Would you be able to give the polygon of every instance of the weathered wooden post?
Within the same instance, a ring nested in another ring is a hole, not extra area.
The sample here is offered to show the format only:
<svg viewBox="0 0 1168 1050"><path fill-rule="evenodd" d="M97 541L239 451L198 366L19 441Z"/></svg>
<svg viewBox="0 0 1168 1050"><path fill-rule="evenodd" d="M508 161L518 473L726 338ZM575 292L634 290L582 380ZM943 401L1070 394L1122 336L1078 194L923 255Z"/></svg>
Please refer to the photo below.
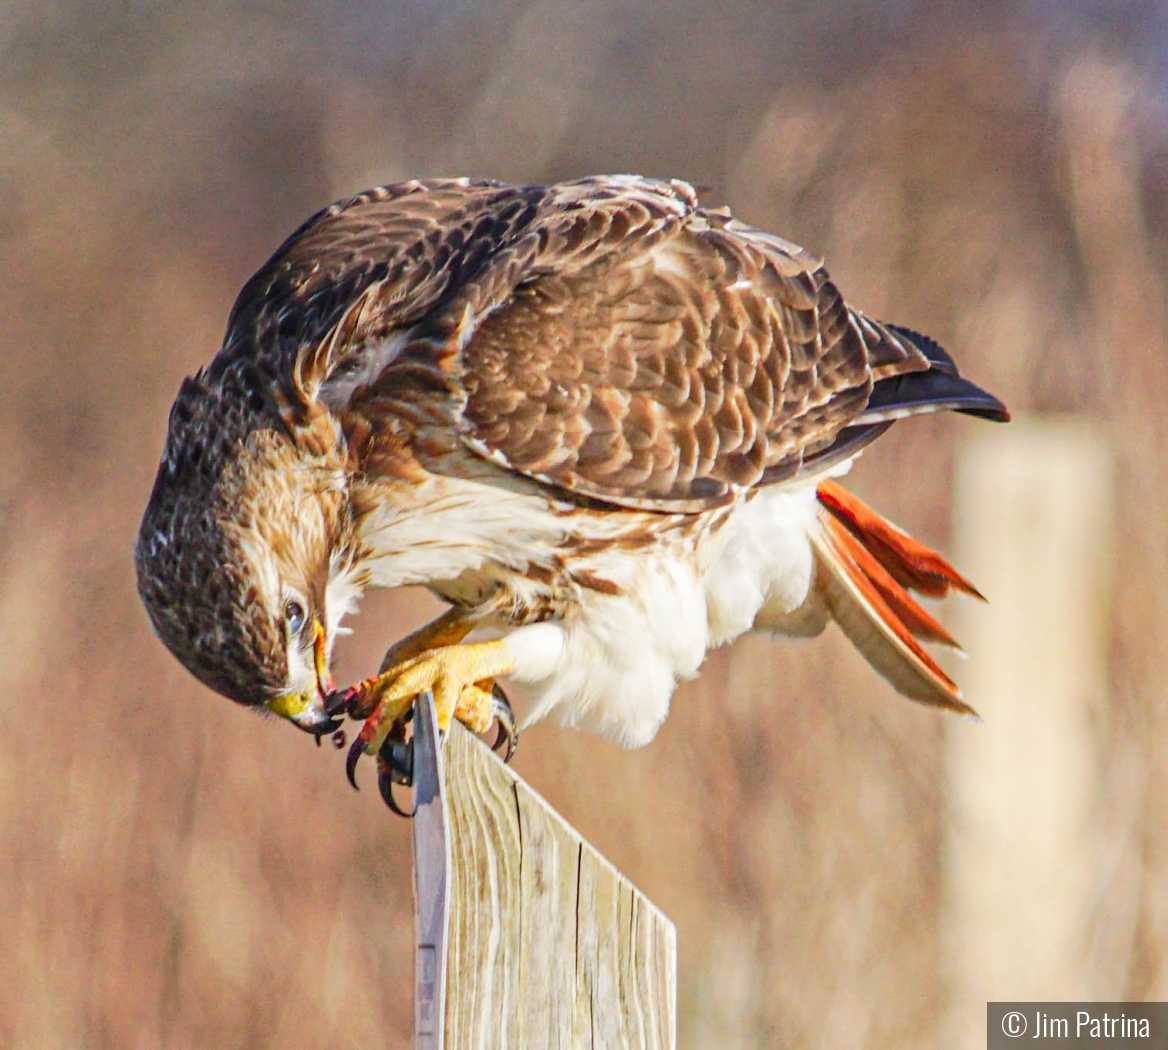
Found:
<svg viewBox="0 0 1168 1050"><path fill-rule="evenodd" d="M674 925L499 758L457 723L441 747L429 696L418 700L414 743L416 952L415 1045L420 1050L471 1050L569 1048L672 1050L676 1044L676 938Z"/></svg>

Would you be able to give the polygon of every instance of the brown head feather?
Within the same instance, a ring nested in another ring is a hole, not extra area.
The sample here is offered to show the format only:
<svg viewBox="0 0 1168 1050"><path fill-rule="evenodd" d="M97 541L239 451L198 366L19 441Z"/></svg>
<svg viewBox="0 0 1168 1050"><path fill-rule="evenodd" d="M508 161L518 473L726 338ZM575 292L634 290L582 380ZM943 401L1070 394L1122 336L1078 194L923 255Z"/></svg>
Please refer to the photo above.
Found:
<svg viewBox="0 0 1168 1050"><path fill-rule="evenodd" d="M348 519L341 472L334 459L304 451L277 420L271 401L249 397L236 382L220 386L202 375L185 381L172 411L166 449L141 526L135 552L139 591L157 633L174 655L205 685L243 704L258 705L283 690L288 674L282 586L304 597L308 619L323 618L323 602L331 552L344 545Z"/></svg>

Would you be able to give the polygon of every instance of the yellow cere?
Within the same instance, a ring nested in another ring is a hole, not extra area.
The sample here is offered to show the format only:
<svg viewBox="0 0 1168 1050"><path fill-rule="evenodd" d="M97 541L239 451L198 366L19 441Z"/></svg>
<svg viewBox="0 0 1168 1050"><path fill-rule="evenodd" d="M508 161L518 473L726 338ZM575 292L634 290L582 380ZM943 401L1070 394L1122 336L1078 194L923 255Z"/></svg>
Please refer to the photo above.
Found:
<svg viewBox="0 0 1168 1050"><path fill-rule="evenodd" d="M266 705L272 712L285 718L291 719L305 711L310 703L310 696L306 693L299 694L287 694L275 697L267 701Z"/></svg>

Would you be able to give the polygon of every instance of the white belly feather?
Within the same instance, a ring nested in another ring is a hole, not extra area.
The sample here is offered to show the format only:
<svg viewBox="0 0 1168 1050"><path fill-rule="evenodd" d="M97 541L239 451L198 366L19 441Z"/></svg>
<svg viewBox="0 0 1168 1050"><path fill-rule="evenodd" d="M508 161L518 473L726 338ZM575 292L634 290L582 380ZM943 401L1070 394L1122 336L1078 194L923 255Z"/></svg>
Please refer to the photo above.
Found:
<svg viewBox="0 0 1168 1050"><path fill-rule="evenodd" d="M590 592L563 621L534 624L511 631L506 637L516 663L512 678L525 684L532 702L524 720L527 724L549 716L563 725L582 728L629 747L639 747L651 741L665 719L676 681L695 676L709 648L728 642L754 627L759 611L766 607L768 626L778 626L778 618L801 607L809 597L813 560L809 531L815 527L816 504L814 483L790 489L764 489L735 509L719 531L705 536L695 549L673 543L638 551L600 555L589 562L589 569L622 588L619 596Z"/></svg>

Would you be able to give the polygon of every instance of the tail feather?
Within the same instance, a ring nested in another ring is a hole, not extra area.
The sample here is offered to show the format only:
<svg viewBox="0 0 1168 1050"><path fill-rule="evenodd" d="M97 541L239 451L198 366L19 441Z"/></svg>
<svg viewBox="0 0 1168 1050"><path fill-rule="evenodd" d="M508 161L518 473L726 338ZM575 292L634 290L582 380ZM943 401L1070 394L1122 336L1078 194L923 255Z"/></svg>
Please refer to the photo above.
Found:
<svg viewBox="0 0 1168 1050"><path fill-rule="evenodd" d="M982 601L986 600L972 583L956 571L944 557L897 528L836 482L827 480L820 483L817 490L820 502L838 519L844 523L902 587L910 588L932 598L946 597L951 587Z"/></svg>
<svg viewBox="0 0 1168 1050"><path fill-rule="evenodd" d="M864 545L864 541L838 519L828 515L824 525L833 549L852 564L865 583L873 587L893 615L914 637L940 643L958 650L962 649L955 639L924 609L911 596L905 586L898 582L876 555Z"/></svg>
<svg viewBox="0 0 1168 1050"><path fill-rule="evenodd" d="M817 586L832 616L869 662L901 692L912 699L965 714L976 714L961 698L961 691L921 645L920 639L960 648L950 634L911 597L909 589L934 597L944 596L951 587L980 598L979 592L940 555L901 532L836 483L827 480L818 486L821 530L813 538L818 563Z"/></svg>

